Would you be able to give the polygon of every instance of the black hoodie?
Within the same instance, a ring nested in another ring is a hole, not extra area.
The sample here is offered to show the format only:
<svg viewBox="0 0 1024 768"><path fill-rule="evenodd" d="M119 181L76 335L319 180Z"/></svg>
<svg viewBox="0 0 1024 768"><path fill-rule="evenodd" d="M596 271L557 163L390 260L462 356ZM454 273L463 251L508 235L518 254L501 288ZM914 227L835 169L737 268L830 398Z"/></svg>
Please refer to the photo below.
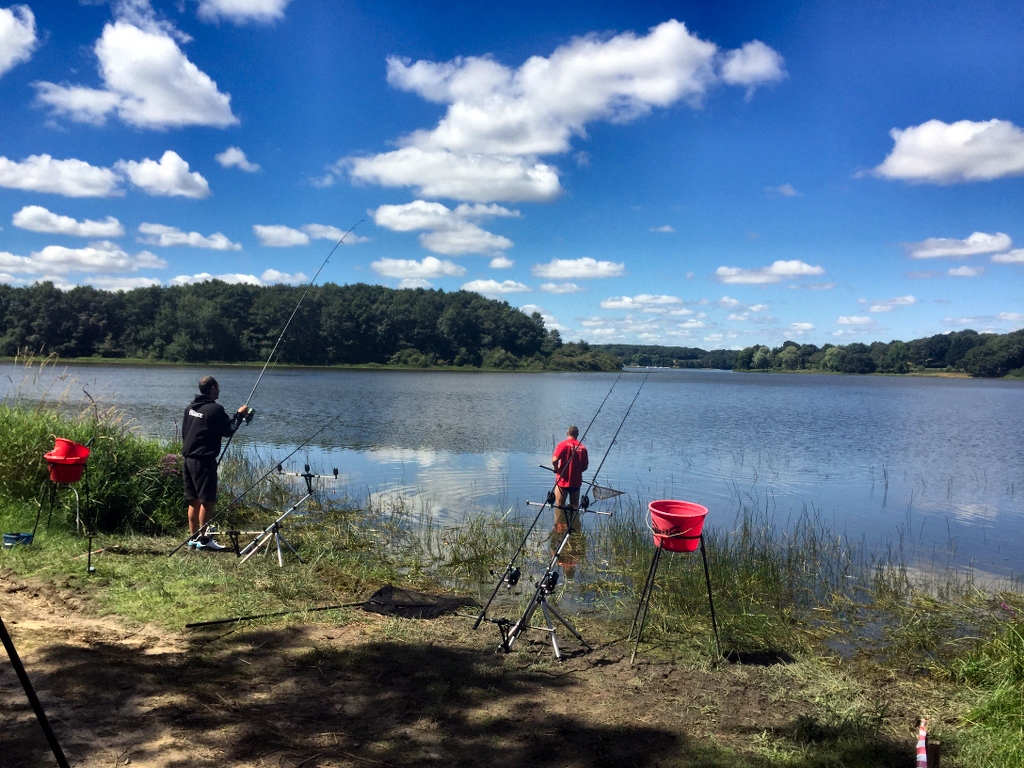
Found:
<svg viewBox="0 0 1024 768"><path fill-rule="evenodd" d="M207 395L199 394L185 411L182 424L183 457L214 461L220 454L222 438L234 434L242 419L236 414L235 418L230 418L223 407Z"/></svg>

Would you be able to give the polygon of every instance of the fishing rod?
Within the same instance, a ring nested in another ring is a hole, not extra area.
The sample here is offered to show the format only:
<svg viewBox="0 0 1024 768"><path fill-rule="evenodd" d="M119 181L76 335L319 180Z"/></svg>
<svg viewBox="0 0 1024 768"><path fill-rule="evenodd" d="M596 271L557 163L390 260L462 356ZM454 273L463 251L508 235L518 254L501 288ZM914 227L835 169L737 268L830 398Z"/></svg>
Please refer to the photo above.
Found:
<svg viewBox="0 0 1024 768"><path fill-rule="evenodd" d="M178 545L178 546L167 555L172 556L191 541L197 539L206 532L211 524L236 504L251 491L273 473L277 472L279 467L290 458L312 442L316 437L341 418L343 414L339 413L323 425L280 461L275 464L273 468L269 470L232 500L222 509L216 513L193 535Z"/></svg>
<svg viewBox="0 0 1024 768"><path fill-rule="evenodd" d="M515 551L486 603L483 607L472 628L477 629L485 617L488 609L503 584L507 585L511 589L519 582L520 570L514 566L516 560L525 547L544 510L549 504L554 506L554 491L558 480L548 493L545 502L541 506L518 547ZM578 448L582 444L615 387L623 375L621 370L598 407L591 421L587 426L576 447L574 447L566 463L567 468ZM492 570L491 575L495 575Z"/></svg>
<svg viewBox="0 0 1024 768"><path fill-rule="evenodd" d="M254 385L243 407L247 409L254 395L278 349L291 323L298 311L303 301L313 286L321 272L335 251L364 219L360 219L357 223L350 228L333 247L308 284L299 299L283 328ZM226 453L234 434L233 432L228 438L217 460L218 466ZM250 415L245 422L251 421Z"/></svg>
<svg viewBox="0 0 1024 768"><path fill-rule="evenodd" d="M503 637L500 649L507 653L511 651L512 645L525 629L531 628L530 622L537 608L541 609L547 621L547 627L542 629L549 632L556 659L561 660L562 656L556 640L554 626L551 620L552 615L557 619L589 650L590 646L571 623L546 601L546 596L554 592L559 578L557 568L559 560L573 533L573 525L576 515L581 515L586 512L589 506L588 493L594 486L601 470L619 434L650 374L647 373L633 397L596 470L585 493L581 497L579 507L574 510L566 504L567 529L559 545L554 552L548 568L537 584L532 598L521 618L512 625L505 619L495 620Z"/></svg>

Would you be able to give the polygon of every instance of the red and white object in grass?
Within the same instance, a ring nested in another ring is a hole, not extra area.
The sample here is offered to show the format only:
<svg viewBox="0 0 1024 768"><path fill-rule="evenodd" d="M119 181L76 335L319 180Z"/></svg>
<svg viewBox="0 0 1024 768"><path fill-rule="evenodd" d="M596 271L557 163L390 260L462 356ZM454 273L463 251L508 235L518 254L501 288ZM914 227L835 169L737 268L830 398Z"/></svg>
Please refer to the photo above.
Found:
<svg viewBox="0 0 1024 768"><path fill-rule="evenodd" d="M922 719L919 728L919 733L916 750L916 768L929 768L929 764L927 751L927 719Z"/></svg>
<svg viewBox="0 0 1024 768"><path fill-rule="evenodd" d="M81 478L91 450L84 445L64 438L56 437L54 449L43 456L49 466L50 479L54 482L68 484L78 482Z"/></svg>

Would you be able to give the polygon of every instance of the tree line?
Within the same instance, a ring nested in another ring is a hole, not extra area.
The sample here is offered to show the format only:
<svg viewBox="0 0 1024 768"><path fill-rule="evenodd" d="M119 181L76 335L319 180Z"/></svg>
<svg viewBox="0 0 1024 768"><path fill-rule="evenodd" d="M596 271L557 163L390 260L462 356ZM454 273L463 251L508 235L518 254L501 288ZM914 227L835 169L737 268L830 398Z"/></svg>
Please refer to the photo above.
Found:
<svg viewBox="0 0 1024 768"><path fill-rule="evenodd" d="M144 288L112 293L85 286L63 291L47 281L23 288L0 285L0 355L9 357L27 351L69 358L149 359L197 363L265 361L306 287L285 285L259 286L212 281L192 285ZM387 364L417 367L454 366L511 370L616 370L622 367L618 358L582 343L563 343L558 331L546 331L542 318L472 292L391 288L368 284L338 285L330 283L312 288L299 307L279 351L279 362L304 365Z"/></svg>
<svg viewBox="0 0 1024 768"><path fill-rule="evenodd" d="M1024 376L1024 330L1003 334L980 334L970 329L903 342L899 341L817 346L786 341L779 347L756 345L739 350L704 350L697 348L630 345L602 345L597 348L615 355L626 365L684 368L714 368L730 370L772 370L787 371L810 370L847 373L884 373L901 374L929 371L963 372L979 377Z"/></svg>

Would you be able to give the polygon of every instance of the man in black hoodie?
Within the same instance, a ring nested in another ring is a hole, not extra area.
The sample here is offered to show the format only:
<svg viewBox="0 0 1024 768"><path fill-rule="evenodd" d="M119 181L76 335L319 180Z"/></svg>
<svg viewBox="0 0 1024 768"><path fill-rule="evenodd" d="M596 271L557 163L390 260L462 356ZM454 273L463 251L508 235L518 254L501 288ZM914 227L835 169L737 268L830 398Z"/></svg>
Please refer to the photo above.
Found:
<svg viewBox="0 0 1024 768"><path fill-rule="evenodd" d="M233 417L229 417L223 407L216 402L220 394L218 382L212 376L204 376L199 383L200 393L186 409L182 421L184 494L188 507L188 520L191 537L190 546L217 551L225 549L207 535L196 537L212 516L217 495L217 463L221 448L221 439L233 434L244 420L249 410L245 405L241 406Z"/></svg>

